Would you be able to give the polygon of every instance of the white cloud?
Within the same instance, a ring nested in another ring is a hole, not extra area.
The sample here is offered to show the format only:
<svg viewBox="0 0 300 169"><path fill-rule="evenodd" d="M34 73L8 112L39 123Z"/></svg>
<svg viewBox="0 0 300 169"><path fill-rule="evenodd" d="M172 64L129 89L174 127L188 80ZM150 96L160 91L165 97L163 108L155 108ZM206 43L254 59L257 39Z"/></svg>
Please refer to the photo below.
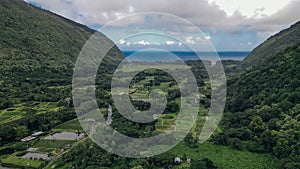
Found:
<svg viewBox="0 0 300 169"><path fill-rule="evenodd" d="M124 39L120 39L122 40L119 40L119 44L122 44L120 45L126 44L126 41Z"/></svg>
<svg viewBox="0 0 300 169"><path fill-rule="evenodd" d="M160 12L173 14L186 19L198 26L202 29L214 31L218 31L220 30L229 32L248 31L255 31L264 32L277 31L288 26L300 19L299 0L274 1L266 0L255 1L249 0L238 1L228 0L191 0L187 1L177 0L154 0L150 1L130 0L108 0L91 0L87 1L79 0L70 0L67 2L60 0L31 0L40 4L45 8L84 24L91 25L98 24L103 25L109 22L137 12ZM143 18L135 18L122 24L126 25L145 21ZM171 24L172 20L167 22L163 22L163 24ZM160 22L159 26L163 26Z"/></svg>
<svg viewBox="0 0 300 169"><path fill-rule="evenodd" d="M145 45L143 46L149 45L151 44L147 41L143 40L136 42L131 43L135 45L137 44L140 45Z"/></svg>
<svg viewBox="0 0 300 169"><path fill-rule="evenodd" d="M186 38L186 43L193 45L196 44L196 40L191 36L190 36Z"/></svg>
<svg viewBox="0 0 300 169"><path fill-rule="evenodd" d="M176 43L173 41L166 41L166 44L169 45L174 45Z"/></svg>
<svg viewBox="0 0 300 169"><path fill-rule="evenodd" d="M129 10L128 11L130 14L135 12L135 10L133 6L129 6Z"/></svg>
<svg viewBox="0 0 300 169"><path fill-rule="evenodd" d="M119 40L117 44L118 44L122 46L126 46L139 45L147 46L148 45L161 45L161 43L157 42L150 42L145 40L137 41L132 41L134 42L125 41L124 39L120 39L122 40Z"/></svg>
<svg viewBox="0 0 300 169"><path fill-rule="evenodd" d="M29 0L38 3L42 5L42 7L66 17L86 25L104 25L112 21L135 13L146 12L159 12L172 14L187 20L191 22L202 30L210 33L202 38L202 40L194 37L188 37L183 40L190 44L199 44L204 41L211 40L211 36L218 39L215 34L221 34L225 31L225 34L251 33L255 34L260 41L300 20L300 0L259 0L261 1L245 0L241 1L235 0L190 0L186 1L178 0L153 0L149 1L133 0L91 0L87 1L81 0ZM176 20L162 18L153 21L157 27L152 29L159 29L167 27L171 25L177 26L187 32L194 32L193 28L183 25ZM117 23L119 24L114 26L133 26L131 30L141 27L145 24L145 18L137 16L133 16L128 19ZM132 44L147 45L154 42L147 42L145 38L145 41L133 42L122 42L123 45L134 45ZM177 36L180 32L177 30L165 30L171 35ZM244 39L243 44L247 45L247 41L252 41L254 45L258 43L252 39ZM166 44L164 40L160 44ZM238 47L239 42L236 42Z"/></svg>
<svg viewBox="0 0 300 169"><path fill-rule="evenodd" d="M261 39L265 39L276 33L277 32L257 32L256 37L257 35L257 38Z"/></svg>
<svg viewBox="0 0 300 169"><path fill-rule="evenodd" d="M209 40L211 39L211 36L205 36L206 39Z"/></svg>
<svg viewBox="0 0 300 169"><path fill-rule="evenodd" d="M262 17L267 15L271 15L275 13L281 8L288 4L288 3L292 1L293 0L258 0L254 1L246 0L238 1L240 0L208 0L210 4L214 4L213 3L217 5L229 15L229 16L234 14L237 11L246 16L250 18L253 17Z"/></svg>

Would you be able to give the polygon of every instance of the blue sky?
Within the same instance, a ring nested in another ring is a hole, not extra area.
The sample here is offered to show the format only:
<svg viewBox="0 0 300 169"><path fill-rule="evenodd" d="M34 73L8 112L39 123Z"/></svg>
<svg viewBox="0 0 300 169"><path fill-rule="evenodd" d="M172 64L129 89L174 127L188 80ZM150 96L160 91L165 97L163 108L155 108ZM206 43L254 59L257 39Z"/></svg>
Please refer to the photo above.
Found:
<svg viewBox="0 0 300 169"><path fill-rule="evenodd" d="M187 1L177 0L153 0L149 1L141 0L39 0L27 0L27 2L51 11L80 23L87 25L94 29L102 28L101 31L114 40L122 50L135 50L146 47L159 48L170 50L184 50L185 46L188 45L201 50L210 50L210 43L217 51L250 51L270 36L300 20L300 13L298 9L300 6L300 0L262 0L258 1L242 0L191 0ZM166 15L140 14L144 12L154 12L171 14L171 16ZM107 25L103 30L104 25Z"/></svg>

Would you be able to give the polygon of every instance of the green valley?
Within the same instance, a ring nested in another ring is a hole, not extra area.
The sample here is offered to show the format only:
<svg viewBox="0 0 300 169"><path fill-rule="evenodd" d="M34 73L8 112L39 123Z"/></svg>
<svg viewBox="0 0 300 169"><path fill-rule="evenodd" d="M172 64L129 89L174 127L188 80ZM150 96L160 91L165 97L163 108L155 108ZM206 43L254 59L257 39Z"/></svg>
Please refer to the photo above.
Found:
<svg viewBox="0 0 300 169"><path fill-rule="evenodd" d="M221 61L216 64L223 63L227 78L227 100L222 121L215 131L212 137L204 143L199 144L199 136L211 108L211 92L213 87L210 82L209 76L203 62L199 60L184 60L196 78L199 94L190 104L192 108L194 104L200 104L197 117L194 117L195 123L187 136L177 145L165 153L156 156L144 158L126 158L108 152L95 143L85 132L78 119L73 105L72 88L72 80L75 63L82 48L86 42L96 31L88 27L20 0L0 0L0 157L0 167L42 169L100 169L197 169L201 168L240 169L296 169L300 168L300 26L299 22L287 29L271 37L259 46L243 61ZM111 115L109 125L120 133L129 136L137 138L148 138L165 132L169 129L175 130L174 123L178 116L180 109L182 97L178 84L168 73L154 68L139 72L132 81L128 90L131 103L138 110L148 110L151 106L149 99L150 92L158 88L166 97L167 103L163 113L153 115L154 121L147 123L138 123L125 118L117 109L113 102L111 87L112 76L117 67L125 57L116 45L113 45L102 62L95 77L96 87L95 93L98 106L106 119ZM99 33L102 46L98 49L104 49L113 42L103 34ZM142 67L125 67L122 73L131 73ZM79 106L86 106L85 114L89 111L89 98ZM170 69L181 71L181 66L174 67ZM93 92L93 88L88 88L84 92ZM95 119L87 119L92 123L97 123ZM118 82L123 83L125 79L119 78Z"/></svg>

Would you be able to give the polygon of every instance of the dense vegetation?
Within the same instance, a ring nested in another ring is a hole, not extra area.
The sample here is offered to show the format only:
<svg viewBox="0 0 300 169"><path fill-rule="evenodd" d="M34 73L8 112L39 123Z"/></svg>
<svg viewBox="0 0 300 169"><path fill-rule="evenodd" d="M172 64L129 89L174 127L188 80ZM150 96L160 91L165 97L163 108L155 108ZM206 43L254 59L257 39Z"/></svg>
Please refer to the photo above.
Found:
<svg viewBox="0 0 300 169"><path fill-rule="evenodd" d="M96 168L100 166L103 168L124 169L140 168L149 169L180 169L195 168L200 169L223 168L238 169L242 168L247 169L259 168L257 169L272 168L276 168L277 163L273 161L269 155L252 153L245 151L235 150L229 147L213 145L208 143L200 145L196 148L189 147L187 143L181 143L169 151L160 155L149 158L138 159L134 159L121 157L111 154L100 148L93 142L89 140L85 140L78 144L61 158L56 159L53 164L59 169L71 168L75 166L80 169L91 168ZM175 157L179 157L182 161L181 165L176 164L174 160ZM192 159L191 164L186 163L186 159ZM45 168L49 169L54 165L49 165Z"/></svg>
<svg viewBox="0 0 300 169"><path fill-rule="evenodd" d="M39 100L46 101L57 101L67 96L70 97L70 87L62 91L53 88L49 89L48 86L58 86L71 84L72 73L75 61L82 47L86 41L94 31L84 26L68 20L52 13L41 10L25 3L20 0L2 0L0 3L0 9L1 13L0 18L0 67L1 79L0 84L1 108L9 107L12 103L9 97L16 98L22 98L23 101ZM111 62L116 61L123 57L117 48L113 48L108 54Z"/></svg>
<svg viewBox="0 0 300 169"><path fill-rule="evenodd" d="M71 92L71 83L74 64L79 53L86 40L95 32L84 26L54 14L32 6L21 0L0 0L0 72L1 76L0 83L0 111L0 122L0 145L13 141L17 141L36 130L48 131L57 125L76 117L75 113L72 107ZM114 46L108 53L103 65L99 66L99 71L108 73L101 78L109 83L109 79L112 70L123 57L120 51ZM42 112L37 106L49 103L49 104L54 105L54 109L46 107ZM102 34L104 41L111 41Z"/></svg>
<svg viewBox="0 0 300 169"><path fill-rule="evenodd" d="M281 168L300 168L300 152L300 116L299 112L300 106L300 45L297 44L269 58L264 62L255 67L251 70L241 75L241 77L229 81L228 86L229 84L227 111L223 120L223 128L224 132L215 136L214 141L220 144L229 145L238 149L245 149L254 152L262 153L263 152L271 152L277 158L281 160Z"/></svg>

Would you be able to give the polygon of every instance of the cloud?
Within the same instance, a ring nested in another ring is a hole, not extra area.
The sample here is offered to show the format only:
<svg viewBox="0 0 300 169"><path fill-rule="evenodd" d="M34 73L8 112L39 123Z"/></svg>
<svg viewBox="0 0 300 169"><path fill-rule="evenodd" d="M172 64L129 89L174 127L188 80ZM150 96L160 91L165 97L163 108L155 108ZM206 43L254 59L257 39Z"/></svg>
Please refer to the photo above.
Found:
<svg viewBox="0 0 300 169"><path fill-rule="evenodd" d="M166 41L166 44L169 45L174 45L176 43L173 41Z"/></svg>
<svg viewBox="0 0 300 169"><path fill-rule="evenodd" d="M209 40L211 39L211 36L205 36L206 39Z"/></svg>
<svg viewBox="0 0 300 169"><path fill-rule="evenodd" d="M255 9L253 16L249 18L238 11L236 11L229 15L216 3L209 3L208 0L191 0L187 1L177 0L163 0L165 1L157 0L148 1L132 0L108 0L110 1L102 0L91 0L87 1L79 0L53 0L49 1L41 0L31 0L31 2L35 2L40 4L45 8L82 23L89 25L104 25L109 22L137 12L158 12L169 13L181 17L190 21L202 29L213 31L218 31L220 30L229 32L250 31L257 31L264 32L277 30L286 27L300 19L300 14L298 9L300 5L300 1L298 0L291 1L288 5L279 10L273 14L268 16L262 14L265 9L261 7L257 6L257 8L253 7L251 8ZM131 21L132 23L144 21L145 20L136 18ZM249 0L248 4L257 4ZM246 29L245 25L251 25ZM172 23L172 21L169 21L165 24ZM268 4L272 5L273 1L268 3ZM256 15L260 15L257 19Z"/></svg>
<svg viewBox="0 0 300 169"><path fill-rule="evenodd" d="M143 40L140 41L131 43L131 44L136 45L142 45L147 46L145 45L150 45L150 42Z"/></svg>
<svg viewBox="0 0 300 169"><path fill-rule="evenodd" d="M300 20L300 12L299 8L300 6L300 2L299 0L295 0L293 1L281 9L280 9L275 13L273 15L267 16L257 19L253 19L251 22L252 25L250 29L253 30L257 30L262 32L265 31L272 31L280 29L282 29L282 27L286 27Z"/></svg>
<svg viewBox="0 0 300 169"><path fill-rule="evenodd" d="M34 3L39 4L44 8L86 25L97 25L102 26L115 20L135 13L148 12L159 12L172 14L189 21L205 32L210 32L202 39L196 39L192 34L184 39L185 43L194 44L200 43L206 40L211 40L211 35L215 41L219 35L229 34L233 35L240 34L252 34L262 41L271 35L283 29L300 20L300 0L290 0L283 2L277 2L265 0L261 3L250 0L236 3L235 5L232 0L190 0L186 1L178 0L153 0L149 1L133 0L44 0L25 0ZM168 34L176 36L182 31L189 32L196 31L192 27L185 25L184 22L179 22L175 19L165 18L145 18L138 16L134 16L113 26L127 27L132 26L131 33L139 31L135 28L142 28L149 21L156 24L151 24L157 26L148 29L160 29L172 25L172 30L165 30ZM120 41L119 44L125 45L131 45L135 44L142 45L147 45L155 42L150 42L146 41L138 41L134 42ZM251 10L246 11L248 6L244 5L241 9L245 11L235 9L239 3L251 4ZM253 46L259 43L246 37L243 43L246 44L251 41L254 44L248 46ZM230 40L229 36L226 36L227 44L222 45L228 45ZM164 41L160 44L166 44L173 45L169 42ZM272 5L276 5L270 10ZM230 42L233 46L235 42ZM237 46L241 42L236 42ZM179 31L175 29L178 26ZM217 1L222 2L218 4ZM284 6L281 4L287 4Z"/></svg>
<svg viewBox="0 0 300 169"><path fill-rule="evenodd" d="M236 0L208 0L211 4L213 3L219 5L221 9L225 11L229 16L233 14L233 13L237 11L246 16L250 18L253 17L262 17L270 15L275 13L279 9L283 7L284 5L293 0L272 0L261 0L257 1L245 0L240 1Z"/></svg>
<svg viewBox="0 0 300 169"><path fill-rule="evenodd" d="M190 36L186 38L186 43L193 45L196 44L196 40L191 36Z"/></svg>
<svg viewBox="0 0 300 169"><path fill-rule="evenodd" d="M122 44L120 45L126 44L126 41L124 39L120 39L122 40L119 40L119 44Z"/></svg>

